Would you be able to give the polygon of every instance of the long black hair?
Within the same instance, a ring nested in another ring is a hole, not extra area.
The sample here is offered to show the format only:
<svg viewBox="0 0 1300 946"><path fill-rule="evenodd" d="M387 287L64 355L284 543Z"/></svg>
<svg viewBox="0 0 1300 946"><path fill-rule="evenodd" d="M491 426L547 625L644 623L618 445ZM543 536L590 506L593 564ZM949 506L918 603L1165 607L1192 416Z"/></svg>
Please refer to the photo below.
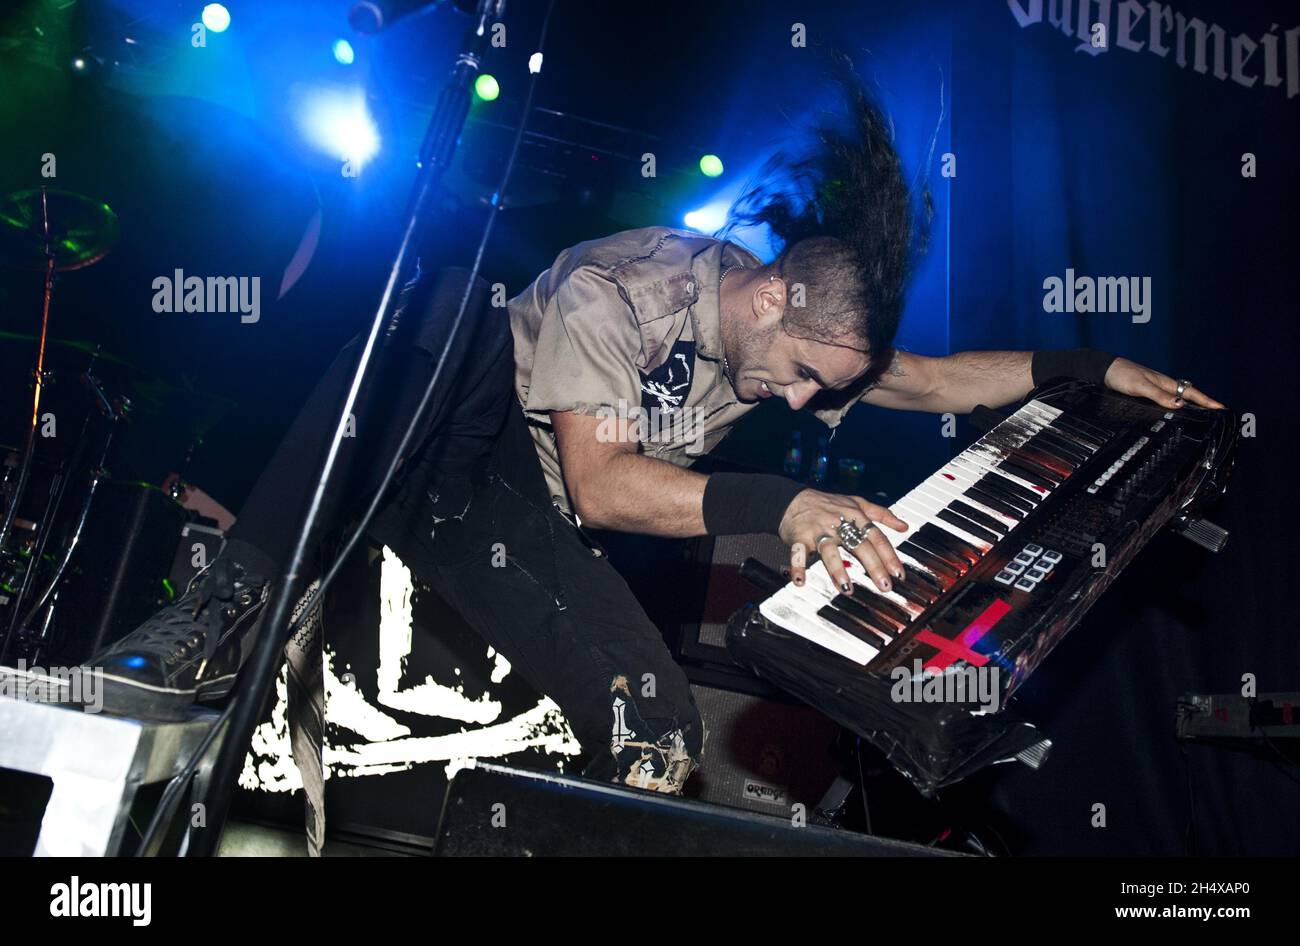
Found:
<svg viewBox="0 0 1300 946"><path fill-rule="evenodd" d="M822 116L813 126L806 141L777 152L732 206L723 238L742 228L766 225L779 252L772 269L790 287L803 286L803 306L792 292L782 325L790 334L871 352L876 371L886 367L902 310L904 294L916 257L926 249L934 204L925 186L915 202L895 146L892 123L867 89L847 55L835 51L827 55L829 72L845 98L846 113Z"/></svg>

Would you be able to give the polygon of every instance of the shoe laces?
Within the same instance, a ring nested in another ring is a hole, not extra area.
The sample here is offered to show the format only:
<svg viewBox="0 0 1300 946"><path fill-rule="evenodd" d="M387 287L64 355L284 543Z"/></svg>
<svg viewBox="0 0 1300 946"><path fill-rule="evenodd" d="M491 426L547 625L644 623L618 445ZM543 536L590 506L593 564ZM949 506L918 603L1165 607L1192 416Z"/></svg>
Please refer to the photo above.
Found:
<svg viewBox="0 0 1300 946"><path fill-rule="evenodd" d="M220 611L232 604L241 591L247 594L248 582L241 568L234 563L223 559L217 559L202 573L184 596L140 629L143 640L168 651L168 662L174 661L188 649L202 643L205 662L213 657L218 647L223 623L220 619Z"/></svg>

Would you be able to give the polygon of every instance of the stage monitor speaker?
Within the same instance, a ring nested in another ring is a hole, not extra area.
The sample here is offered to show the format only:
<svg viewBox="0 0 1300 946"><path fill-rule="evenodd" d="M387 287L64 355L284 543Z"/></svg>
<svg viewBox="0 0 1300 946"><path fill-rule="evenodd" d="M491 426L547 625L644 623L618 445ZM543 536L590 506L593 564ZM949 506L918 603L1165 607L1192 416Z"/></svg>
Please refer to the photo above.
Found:
<svg viewBox="0 0 1300 946"><path fill-rule="evenodd" d="M774 817L606 783L481 763L458 773L449 785L438 828L434 854L446 856L911 856L961 856L922 846L806 824L797 827L792 817Z"/></svg>
<svg viewBox="0 0 1300 946"><path fill-rule="evenodd" d="M725 642L727 621L736 611L760 597L759 591L740 576L740 567L747 558L754 558L778 572L788 565L788 550L779 537L769 534L725 535L701 541L697 547L698 560L707 566L703 610L698 622L683 627L678 647L678 657L729 667L737 666L728 653Z"/></svg>
<svg viewBox="0 0 1300 946"><path fill-rule="evenodd" d="M175 552L168 579L177 595L181 595L201 568L215 559L224 545L224 533L218 528L188 521L181 530L180 540Z"/></svg>
<svg viewBox="0 0 1300 946"><path fill-rule="evenodd" d="M840 727L821 713L802 706L696 684L691 688L707 733L701 765L686 788L688 794L700 800L789 818L794 804L802 804L807 812L813 810L840 771L831 749Z"/></svg>

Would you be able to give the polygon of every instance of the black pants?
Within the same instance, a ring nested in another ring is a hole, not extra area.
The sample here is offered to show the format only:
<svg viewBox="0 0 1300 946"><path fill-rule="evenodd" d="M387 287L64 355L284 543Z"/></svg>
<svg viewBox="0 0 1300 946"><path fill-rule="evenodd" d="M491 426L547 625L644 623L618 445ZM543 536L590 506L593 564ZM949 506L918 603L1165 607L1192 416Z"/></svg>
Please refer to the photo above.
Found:
<svg viewBox="0 0 1300 946"><path fill-rule="evenodd" d="M441 374L438 394L417 443L369 529L370 538L391 548L421 581L440 595L531 684L556 702L592 760L586 774L663 791L677 791L701 755L704 731L687 680L627 586L602 553L551 500L524 415L514 393L514 356L506 309L486 306L481 285ZM326 499L321 535L344 525L368 503L435 366L465 284L463 272L421 275L404 293L404 302L358 420L339 457L345 472L343 487ZM317 465L324 453L349 382L359 342L347 345L318 385L256 485L230 535L233 549L249 545L278 565L284 562Z"/></svg>

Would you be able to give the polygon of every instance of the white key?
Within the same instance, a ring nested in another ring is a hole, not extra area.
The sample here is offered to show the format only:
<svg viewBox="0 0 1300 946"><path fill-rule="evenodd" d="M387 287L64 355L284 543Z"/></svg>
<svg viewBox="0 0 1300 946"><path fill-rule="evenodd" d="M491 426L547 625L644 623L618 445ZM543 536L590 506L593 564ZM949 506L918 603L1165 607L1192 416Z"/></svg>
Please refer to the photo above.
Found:
<svg viewBox="0 0 1300 946"><path fill-rule="evenodd" d="M759 610L766 618L793 633L864 666L878 654L879 650L816 615L815 611L802 599L788 593L787 587L760 604Z"/></svg>

